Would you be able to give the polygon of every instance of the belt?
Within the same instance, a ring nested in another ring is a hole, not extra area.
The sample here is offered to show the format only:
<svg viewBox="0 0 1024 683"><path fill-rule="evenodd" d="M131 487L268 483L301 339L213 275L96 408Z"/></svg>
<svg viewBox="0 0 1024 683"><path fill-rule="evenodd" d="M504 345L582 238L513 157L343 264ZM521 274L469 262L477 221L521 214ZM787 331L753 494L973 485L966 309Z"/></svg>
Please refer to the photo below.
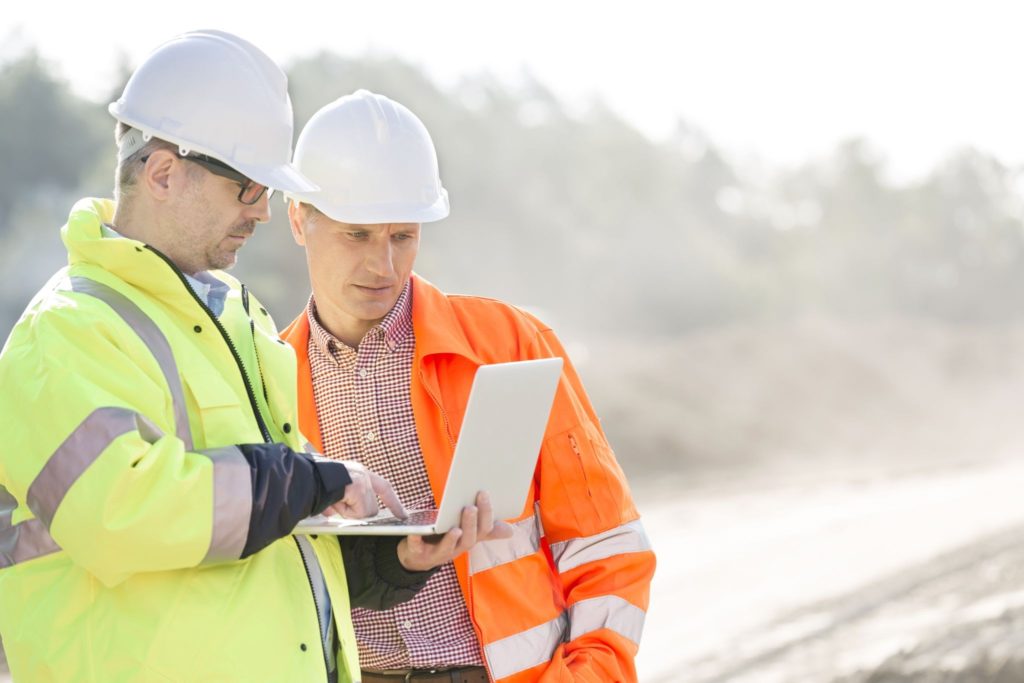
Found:
<svg viewBox="0 0 1024 683"><path fill-rule="evenodd" d="M362 683L490 683L485 667L466 667L431 669L409 669L389 671L362 671Z"/></svg>

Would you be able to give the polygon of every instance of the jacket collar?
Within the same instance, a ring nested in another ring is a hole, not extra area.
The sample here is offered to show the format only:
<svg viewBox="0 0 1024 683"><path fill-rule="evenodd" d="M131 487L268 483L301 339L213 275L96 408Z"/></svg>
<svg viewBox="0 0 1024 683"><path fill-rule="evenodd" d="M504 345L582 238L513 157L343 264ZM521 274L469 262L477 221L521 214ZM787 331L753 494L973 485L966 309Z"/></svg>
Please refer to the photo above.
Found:
<svg viewBox="0 0 1024 683"><path fill-rule="evenodd" d="M449 300L448 296L431 283L417 274L413 274L411 278L413 299L413 327L416 340L416 356L421 359L432 355L443 354L455 354L465 357L477 364L482 364L463 331L463 326Z"/></svg>
<svg viewBox="0 0 1024 683"><path fill-rule="evenodd" d="M123 236L104 238L102 224L112 222L116 204L108 199L85 198L77 202L72 209L67 222L61 230L61 236L67 250L70 265L93 265L103 269L129 284L168 304L188 310L196 304L182 273L167 260L142 242ZM233 289L239 289L237 281L221 271L214 271L212 277L225 283Z"/></svg>

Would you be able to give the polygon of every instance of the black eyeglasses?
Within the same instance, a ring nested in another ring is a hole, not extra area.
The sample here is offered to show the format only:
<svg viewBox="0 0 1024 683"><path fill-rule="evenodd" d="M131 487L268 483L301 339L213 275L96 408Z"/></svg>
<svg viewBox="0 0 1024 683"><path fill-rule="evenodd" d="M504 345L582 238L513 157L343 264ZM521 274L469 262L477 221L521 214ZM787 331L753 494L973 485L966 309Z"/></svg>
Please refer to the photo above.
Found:
<svg viewBox="0 0 1024 683"><path fill-rule="evenodd" d="M243 205L253 205L261 198L264 192L268 192L268 197L272 196L273 190L264 185L257 183L219 160L202 154L194 154L182 155L178 152L178 157L199 164L211 173L228 179L240 185L240 191L237 198Z"/></svg>
<svg viewBox="0 0 1024 683"><path fill-rule="evenodd" d="M206 155L191 153L185 156L176 151L178 158L196 163L215 175L226 178L238 184L240 188L237 200L245 205L254 205L266 191L269 198L273 194L274 190L252 180L218 159ZM149 154L141 159L143 163L147 162Z"/></svg>

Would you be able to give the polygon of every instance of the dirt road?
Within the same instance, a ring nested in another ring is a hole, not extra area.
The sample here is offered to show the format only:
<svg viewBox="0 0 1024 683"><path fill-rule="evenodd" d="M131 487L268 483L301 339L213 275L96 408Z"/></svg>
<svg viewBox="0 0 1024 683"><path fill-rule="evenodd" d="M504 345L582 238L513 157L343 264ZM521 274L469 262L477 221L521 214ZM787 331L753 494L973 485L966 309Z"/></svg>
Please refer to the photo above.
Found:
<svg viewBox="0 0 1024 683"><path fill-rule="evenodd" d="M660 559L638 668L644 683L676 681L748 683L858 681L879 668L898 676L887 680L961 680L925 676L922 672L975 670L971 681L996 681L1016 664L1010 655L1024 646L1024 509L1021 500L1024 464L1006 462L979 468L957 468L887 477L832 478L800 485L781 484L755 491L699 492L645 511L647 527ZM977 675L987 666L993 675Z"/></svg>

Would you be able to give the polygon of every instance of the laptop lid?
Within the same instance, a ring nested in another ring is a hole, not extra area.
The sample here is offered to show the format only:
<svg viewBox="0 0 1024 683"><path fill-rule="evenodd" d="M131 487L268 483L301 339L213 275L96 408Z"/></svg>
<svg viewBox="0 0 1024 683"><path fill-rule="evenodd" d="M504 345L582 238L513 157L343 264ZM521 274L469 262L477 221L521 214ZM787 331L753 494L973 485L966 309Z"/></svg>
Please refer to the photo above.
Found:
<svg viewBox="0 0 1024 683"><path fill-rule="evenodd" d="M475 375L445 488L434 519L434 511L410 511L413 520L396 520L385 510L377 517L364 520L317 516L300 522L293 533L317 533L384 535L438 534L458 525L462 508L474 504L478 491L486 490L490 497L495 519L506 519L519 516L523 511L563 364L561 357L480 366ZM421 521L415 517L428 517Z"/></svg>

